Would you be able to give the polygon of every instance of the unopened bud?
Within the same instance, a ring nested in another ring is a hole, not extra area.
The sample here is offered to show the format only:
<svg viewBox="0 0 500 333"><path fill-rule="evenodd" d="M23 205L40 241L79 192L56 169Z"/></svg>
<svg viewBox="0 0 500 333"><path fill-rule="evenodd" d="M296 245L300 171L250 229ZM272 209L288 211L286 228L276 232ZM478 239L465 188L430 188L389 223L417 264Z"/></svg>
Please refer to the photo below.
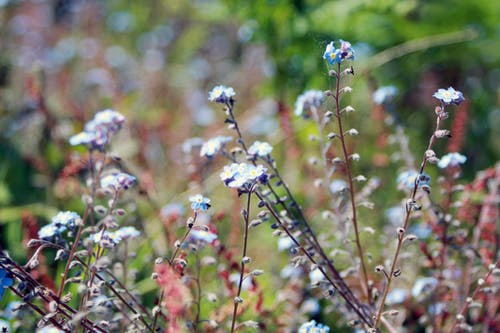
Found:
<svg viewBox="0 0 500 333"><path fill-rule="evenodd" d="M446 137L450 138L451 136L451 132L448 130L437 130L436 132L435 130L434 136L435 134L436 138L442 138Z"/></svg>

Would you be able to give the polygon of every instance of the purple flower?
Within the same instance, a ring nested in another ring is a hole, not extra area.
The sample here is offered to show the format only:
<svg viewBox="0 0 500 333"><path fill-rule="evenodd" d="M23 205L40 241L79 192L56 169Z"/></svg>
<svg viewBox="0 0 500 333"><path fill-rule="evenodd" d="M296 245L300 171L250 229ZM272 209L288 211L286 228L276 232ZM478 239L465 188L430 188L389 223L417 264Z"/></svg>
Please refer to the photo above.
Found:
<svg viewBox="0 0 500 333"><path fill-rule="evenodd" d="M113 188L117 191L126 190L132 186L136 181L135 177L125 173L120 172L118 173L112 173L101 178L100 182L101 188Z"/></svg>
<svg viewBox="0 0 500 333"><path fill-rule="evenodd" d="M223 85L218 85L213 88L209 93L209 95L208 100L212 102L221 103L225 104L232 100L232 98L235 94L235 90L231 87L227 87Z"/></svg>
<svg viewBox="0 0 500 333"><path fill-rule="evenodd" d="M302 324L298 330L298 333L329 333L330 329L328 326L318 323L317 324L315 320L310 321Z"/></svg>
<svg viewBox="0 0 500 333"><path fill-rule="evenodd" d="M351 46L351 43L350 43L341 39L339 41L341 45L339 49L336 49L333 41L328 44L325 50L323 57L330 65L334 65L336 63L342 63L345 59L354 60L354 51Z"/></svg>
<svg viewBox="0 0 500 333"><path fill-rule="evenodd" d="M460 166L458 165L461 164L465 163L467 159L466 156L462 155L458 153L454 152L443 156L438 163L438 167L444 169L444 168Z"/></svg>
<svg viewBox="0 0 500 333"><path fill-rule="evenodd" d="M13 280L9 275L8 271L4 269L0 268L0 300L1 300L4 294L6 288L7 288L13 285Z"/></svg>
<svg viewBox="0 0 500 333"><path fill-rule="evenodd" d="M432 94L434 95L432 96L436 98L446 105L453 104L459 105L464 99L463 95L460 91L456 91L454 88L450 87L447 89L440 88L436 93Z"/></svg>
<svg viewBox="0 0 500 333"><path fill-rule="evenodd" d="M211 200L209 198L203 197L200 193L196 195L188 197L191 204L191 208L195 211L202 210L200 211L205 211L209 209L211 205L210 204Z"/></svg>
<svg viewBox="0 0 500 333"><path fill-rule="evenodd" d="M265 142L256 141L249 147L248 152L251 155L256 155L260 157L265 157L269 155L272 152L273 148L269 143Z"/></svg>
<svg viewBox="0 0 500 333"><path fill-rule="evenodd" d="M307 119L308 115L304 112L308 112L312 108L319 108L323 104L324 100L324 94L322 91L314 90L310 90L305 92L296 99L295 106L295 116L302 116Z"/></svg>

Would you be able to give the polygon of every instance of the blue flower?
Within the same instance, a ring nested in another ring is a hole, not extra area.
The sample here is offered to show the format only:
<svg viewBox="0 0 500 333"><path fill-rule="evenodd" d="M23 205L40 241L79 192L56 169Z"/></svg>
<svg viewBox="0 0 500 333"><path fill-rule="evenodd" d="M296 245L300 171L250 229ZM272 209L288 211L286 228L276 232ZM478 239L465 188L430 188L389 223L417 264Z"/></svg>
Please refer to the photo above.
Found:
<svg viewBox="0 0 500 333"><path fill-rule="evenodd" d="M136 181L135 177L123 172L116 173L112 173L101 178L100 182L101 188L113 188L117 191L126 190L132 186Z"/></svg>
<svg viewBox="0 0 500 333"><path fill-rule="evenodd" d="M375 104L380 105L392 102L397 94L398 93L398 89L394 86L390 85L392 86L385 86L381 87L374 92L372 96L372 98Z"/></svg>
<svg viewBox="0 0 500 333"><path fill-rule="evenodd" d="M301 116L307 119L308 115L304 112L308 112L311 108L319 108L323 104L325 99L323 91L314 90L310 90L305 92L296 99L295 106L295 112L294 110L296 116Z"/></svg>
<svg viewBox="0 0 500 333"><path fill-rule="evenodd" d="M330 65L334 65L336 63L341 63L346 59L350 60L354 60L354 51L351 46L351 43L350 43L341 39L339 39L341 45L339 49L336 49L333 41L328 44L323 55L323 59L327 60Z"/></svg>
<svg viewBox="0 0 500 333"><path fill-rule="evenodd" d="M53 223L43 226L38 232L38 237L43 240L52 240L54 237L59 236L67 229L66 226L62 225L57 225Z"/></svg>
<svg viewBox="0 0 500 333"><path fill-rule="evenodd" d="M443 156L438 163L438 167L443 169L446 168L451 167L455 167L466 162L467 159L466 156L462 155L458 153L454 152Z"/></svg>
<svg viewBox="0 0 500 333"><path fill-rule="evenodd" d="M436 93L432 94L434 95L432 96L436 98L446 105L453 104L459 105L464 99L463 95L460 91L456 91L454 88L450 87L447 89L440 88Z"/></svg>
<svg viewBox="0 0 500 333"><path fill-rule="evenodd" d="M223 85L218 85L213 88L209 93L209 95L208 100L212 102L221 103L225 104L232 100L232 98L235 94L235 90L231 87L227 87Z"/></svg>
<svg viewBox="0 0 500 333"><path fill-rule="evenodd" d="M327 46L324 53L323 58L324 59L331 65L335 64L336 63L341 63L342 59L341 58L341 50L334 47L334 43L332 40Z"/></svg>
<svg viewBox="0 0 500 333"><path fill-rule="evenodd" d="M217 137L209 139L208 141L204 142L201 148L200 152L200 156L205 157L211 158L216 154L224 147L226 143L230 142L234 138L227 136L217 136Z"/></svg>
<svg viewBox="0 0 500 333"><path fill-rule="evenodd" d="M191 204L191 208L195 211L202 210L200 211L205 211L209 209L211 205L210 204L211 200L207 197L203 197L200 193L196 195L188 197Z"/></svg>
<svg viewBox="0 0 500 333"><path fill-rule="evenodd" d="M66 212L60 212L55 216L52 219L52 224L53 224L58 227L67 227L71 229L74 228L77 223L77 222L81 220L81 218L77 213L69 211L64 211Z"/></svg>
<svg viewBox="0 0 500 333"><path fill-rule="evenodd" d="M13 285L13 279L11 278L6 270L2 268L0 268L0 301L4 295L5 289Z"/></svg>
<svg viewBox="0 0 500 333"><path fill-rule="evenodd" d="M260 157L265 157L269 155L272 152L273 148L269 143L265 142L256 141L249 147L248 152L251 155L256 155Z"/></svg>
<svg viewBox="0 0 500 333"><path fill-rule="evenodd" d="M127 226L119 229L114 233L122 239L133 239L139 237L141 233L140 232L140 231L135 228L131 226Z"/></svg>
<svg viewBox="0 0 500 333"><path fill-rule="evenodd" d="M330 329L328 326L318 323L317 324L315 320L310 321L302 324L299 329L297 333L329 333Z"/></svg>
<svg viewBox="0 0 500 333"><path fill-rule="evenodd" d="M415 182L417 182L419 188L430 185L431 177L425 173L424 173L420 175L417 171L413 170L411 170L400 173L397 179L398 184L403 188L412 189L414 188Z"/></svg>

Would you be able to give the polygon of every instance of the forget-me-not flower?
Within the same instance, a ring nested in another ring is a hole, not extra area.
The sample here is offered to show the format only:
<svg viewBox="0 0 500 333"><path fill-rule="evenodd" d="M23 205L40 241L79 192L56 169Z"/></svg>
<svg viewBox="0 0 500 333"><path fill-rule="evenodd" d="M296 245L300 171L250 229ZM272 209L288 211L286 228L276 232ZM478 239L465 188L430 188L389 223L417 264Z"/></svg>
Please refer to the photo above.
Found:
<svg viewBox="0 0 500 333"><path fill-rule="evenodd" d="M269 155L272 152L273 148L270 144L266 142L256 141L248 148L248 153L251 155L256 155L260 157L265 157Z"/></svg>
<svg viewBox="0 0 500 333"><path fill-rule="evenodd" d="M215 155L224 147L226 143L230 142L234 138L227 136L218 136L213 138L212 138L202 144L200 152L200 156L204 157L211 158Z"/></svg>
<svg viewBox="0 0 500 333"><path fill-rule="evenodd" d="M323 59L327 60L330 65L339 64L345 60L354 60L354 51L350 43L341 39L339 39L341 45L340 48L336 49L333 41L328 44L323 55Z"/></svg>
<svg viewBox="0 0 500 333"><path fill-rule="evenodd" d="M212 102L221 103L225 104L232 100L232 98L235 94L235 92L233 88L222 85L218 85L213 88L209 93L209 95L208 100Z"/></svg>
<svg viewBox="0 0 500 333"><path fill-rule="evenodd" d="M323 91L314 90L310 90L305 92L296 99L295 106L295 112L294 110L296 116L301 116L307 119L308 115L307 112L312 108L318 108L324 103L325 97Z"/></svg>
<svg viewBox="0 0 500 333"><path fill-rule="evenodd" d="M458 153L454 152L455 153L450 153L445 155L440 159L438 163L438 167L443 169L446 168L451 167L455 167L466 162L467 159L466 156L462 155Z"/></svg>
<svg viewBox="0 0 500 333"><path fill-rule="evenodd" d="M101 188L112 188L118 191L122 190L126 190L133 186L136 181L135 177L126 173L120 172L112 173L101 178L100 182Z"/></svg>
<svg viewBox="0 0 500 333"><path fill-rule="evenodd" d="M298 333L329 333L330 329L329 327L320 323L316 323L315 319L310 321L302 324L298 330Z"/></svg>
<svg viewBox="0 0 500 333"><path fill-rule="evenodd" d="M464 99L464 98L463 94L459 91L458 91L451 87L447 88L449 89L442 89L444 88L438 89L438 91L432 95L439 100L444 104L446 105L453 104L459 105Z"/></svg>
<svg viewBox="0 0 500 333"><path fill-rule="evenodd" d="M200 211L205 211L209 209L211 205L210 204L211 200L209 198L205 197L200 194L188 197L191 204L191 208L195 211L202 210Z"/></svg>

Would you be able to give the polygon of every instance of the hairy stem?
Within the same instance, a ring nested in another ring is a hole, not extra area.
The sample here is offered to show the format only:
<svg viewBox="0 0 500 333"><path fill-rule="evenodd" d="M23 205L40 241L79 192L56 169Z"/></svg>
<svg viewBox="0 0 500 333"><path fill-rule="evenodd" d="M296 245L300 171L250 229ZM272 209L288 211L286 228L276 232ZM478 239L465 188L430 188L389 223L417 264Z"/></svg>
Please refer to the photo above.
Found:
<svg viewBox="0 0 500 333"><path fill-rule="evenodd" d="M253 188L248 191L247 198L246 212L243 214L245 224L243 245L243 249L241 265L238 287L237 295L234 300L234 305L232 318L231 329L231 333L234 333L238 306L240 302L240 298L244 276L245 268L245 261L244 259L247 255L248 234L249 224L249 217L251 198Z"/></svg>
<svg viewBox="0 0 500 333"><path fill-rule="evenodd" d="M413 202L414 204L419 182L420 177L423 173L427 162L427 158L425 152L424 153L419 172L415 181L411 196L406 205L406 213L403 225L403 234L398 235L398 240L396 250L394 256L392 260L391 267L390 271L387 277L387 283L382 296L375 319L373 328L377 328L380 321L386 299L388 294L390 290L391 284L394 278L394 272L396 271L396 267L401 249L404 242L404 235L406 232L409 222L410 217L413 210ZM436 121L436 125L435 130L429 141L428 145L427 150L431 150L432 147L436 139L436 133L440 128L441 118L438 114Z"/></svg>
<svg viewBox="0 0 500 333"><path fill-rule="evenodd" d="M349 186L350 198L352 213L352 223L354 228L355 240L361 266L363 281L363 290L370 304L372 298L370 285L368 281L368 276L365 261L363 249L361 245L360 235L357 217L357 213L355 197L355 193L348 152L346 146L345 136L342 123L340 104L340 89L341 75L342 77L340 62L337 67L336 78L336 85L334 94L336 115L339 131L339 138L341 143Z"/></svg>

